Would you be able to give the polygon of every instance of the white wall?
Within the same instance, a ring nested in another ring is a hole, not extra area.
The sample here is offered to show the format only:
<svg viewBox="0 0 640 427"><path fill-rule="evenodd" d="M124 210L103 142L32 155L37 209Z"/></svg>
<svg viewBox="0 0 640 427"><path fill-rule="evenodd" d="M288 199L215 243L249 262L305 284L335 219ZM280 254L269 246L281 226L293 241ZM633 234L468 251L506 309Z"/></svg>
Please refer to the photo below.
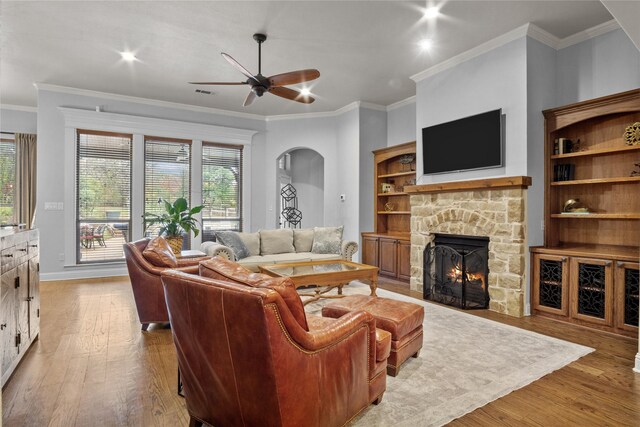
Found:
<svg viewBox="0 0 640 427"><path fill-rule="evenodd" d="M318 153L309 149L299 149L291 152L291 169L290 173L292 184L297 191L298 199L298 208L302 213L302 228L321 227L324 225L324 211L323 207L324 199L324 158Z"/></svg>
<svg viewBox="0 0 640 427"><path fill-rule="evenodd" d="M557 95L556 104L559 106L633 89L640 87L640 52L622 29L618 29L569 47L557 51Z"/></svg>
<svg viewBox="0 0 640 427"><path fill-rule="evenodd" d="M472 59L418 82L416 97L417 175L419 183L441 182L490 177L527 175L527 152L526 55L526 41L523 37ZM421 128L501 108L505 118L505 134L504 167L456 173L449 173L427 176L423 175Z"/></svg>
<svg viewBox="0 0 640 427"><path fill-rule="evenodd" d="M359 152L360 174L359 178L360 198L359 209L360 213L359 217L359 232L374 231L374 156L372 151L386 146L387 142L388 127L387 112L383 111L361 108L359 124L360 130L360 143ZM359 237L356 241L360 241Z"/></svg>
<svg viewBox="0 0 640 427"><path fill-rule="evenodd" d="M0 108L0 131L8 132L31 133L37 133L37 113L35 112L23 111L4 108Z"/></svg>
<svg viewBox="0 0 640 427"><path fill-rule="evenodd" d="M65 198L65 181L74 174L73 165L65 156L65 125L64 118L58 107L69 107L93 110L98 105L102 107L103 111L158 118L255 130L264 132L265 126L263 121L162 107L125 101L42 90L38 94L38 160L37 207L36 224L40 231L41 249L41 265L43 278L50 279L122 274L126 271L121 263L97 266L86 265L79 267L65 266L65 247L69 247L68 239L75 241L75 230L64 226L67 221L75 216L75 208L67 202L62 211L44 211L44 202L63 202ZM252 215L251 200L244 204L248 213ZM245 176L251 185L252 170L245 171ZM251 155L252 146L248 146L247 159L254 159ZM264 138L255 137L257 147L263 142ZM68 264L69 257L73 258L73 254L66 254ZM143 160L134 158L134 162L139 163Z"/></svg>
<svg viewBox="0 0 640 427"><path fill-rule="evenodd" d="M387 146L392 146L416 140L416 102L414 101L396 108L389 109L387 112Z"/></svg>

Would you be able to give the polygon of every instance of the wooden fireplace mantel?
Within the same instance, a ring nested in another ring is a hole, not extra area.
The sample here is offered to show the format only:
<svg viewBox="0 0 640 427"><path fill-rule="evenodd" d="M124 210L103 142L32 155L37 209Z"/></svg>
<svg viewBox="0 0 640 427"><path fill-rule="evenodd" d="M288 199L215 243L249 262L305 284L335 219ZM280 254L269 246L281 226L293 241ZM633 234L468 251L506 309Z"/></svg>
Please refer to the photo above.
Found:
<svg viewBox="0 0 640 427"><path fill-rule="evenodd" d="M476 190L491 190L511 188L528 188L532 183L532 178L528 176L514 176L510 177L491 178L474 180L450 182L408 186L404 186L404 192L411 194L452 192Z"/></svg>

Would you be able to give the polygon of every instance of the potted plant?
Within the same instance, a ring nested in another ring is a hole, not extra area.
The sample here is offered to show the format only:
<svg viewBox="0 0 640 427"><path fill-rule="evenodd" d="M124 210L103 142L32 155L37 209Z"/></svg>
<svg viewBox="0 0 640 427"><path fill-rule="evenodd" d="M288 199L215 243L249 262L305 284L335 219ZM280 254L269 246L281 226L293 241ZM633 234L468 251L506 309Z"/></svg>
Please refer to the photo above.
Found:
<svg viewBox="0 0 640 427"><path fill-rule="evenodd" d="M161 214L145 213L143 219L145 226L145 230L156 224L160 224L159 234L164 236L175 254L180 254L183 242L182 232L190 233L192 230L195 238L199 233L198 220L192 216L204 209L202 205L189 209L187 200L183 198L178 198L173 204L163 199L164 206L166 212Z"/></svg>

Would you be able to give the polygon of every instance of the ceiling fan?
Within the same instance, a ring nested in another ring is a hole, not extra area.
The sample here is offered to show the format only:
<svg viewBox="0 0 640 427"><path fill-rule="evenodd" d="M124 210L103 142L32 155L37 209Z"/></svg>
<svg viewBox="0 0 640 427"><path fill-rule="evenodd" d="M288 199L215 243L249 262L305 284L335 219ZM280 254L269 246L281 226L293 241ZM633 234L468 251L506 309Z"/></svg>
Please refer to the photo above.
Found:
<svg viewBox="0 0 640 427"><path fill-rule="evenodd" d="M285 87L284 86L315 80L320 76L320 72L315 69L306 69L289 72L266 77L261 74L261 44L268 39L266 35L257 33L253 35L253 39L258 43L258 75L253 75L244 67L229 55L224 52L220 54L234 67L247 77L247 81L237 82L189 82L190 84L205 85L250 85L251 91L246 98L243 105L248 106L252 104L256 97L260 97L266 92L294 101L309 104L315 101L313 97L304 94L297 90Z"/></svg>

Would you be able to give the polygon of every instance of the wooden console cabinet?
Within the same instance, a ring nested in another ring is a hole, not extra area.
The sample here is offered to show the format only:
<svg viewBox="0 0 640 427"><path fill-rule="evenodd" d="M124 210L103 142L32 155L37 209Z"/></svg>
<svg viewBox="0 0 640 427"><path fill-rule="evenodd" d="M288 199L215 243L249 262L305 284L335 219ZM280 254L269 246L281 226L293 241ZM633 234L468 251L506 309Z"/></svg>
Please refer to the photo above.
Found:
<svg viewBox="0 0 640 427"><path fill-rule="evenodd" d="M11 231L0 230L0 367L3 387L30 346L37 339L39 332L40 302L39 279L39 241L38 230L28 230L15 232Z"/></svg>
<svg viewBox="0 0 640 427"><path fill-rule="evenodd" d="M622 93L545 111L545 246L531 248L532 266L532 309L534 313L635 337L638 335L638 262L640 255L640 176L632 173L640 161L640 143L626 143L624 136L627 127L640 121L640 89ZM589 212L563 212L565 204L569 199L578 200ZM564 139L571 140L572 144L563 144Z"/></svg>
<svg viewBox="0 0 640 427"><path fill-rule="evenodd" d="M404 191L404 187L415 184L416 175L415 168L415 158L416 150L415 141L381 149L374 151L374 208L375 232L362 232L362 263L379 267L379 274L399 281L408 282L410 278L410 210L409 195ZM409 156L413 156L413 160L408 162Z"/></svg>

